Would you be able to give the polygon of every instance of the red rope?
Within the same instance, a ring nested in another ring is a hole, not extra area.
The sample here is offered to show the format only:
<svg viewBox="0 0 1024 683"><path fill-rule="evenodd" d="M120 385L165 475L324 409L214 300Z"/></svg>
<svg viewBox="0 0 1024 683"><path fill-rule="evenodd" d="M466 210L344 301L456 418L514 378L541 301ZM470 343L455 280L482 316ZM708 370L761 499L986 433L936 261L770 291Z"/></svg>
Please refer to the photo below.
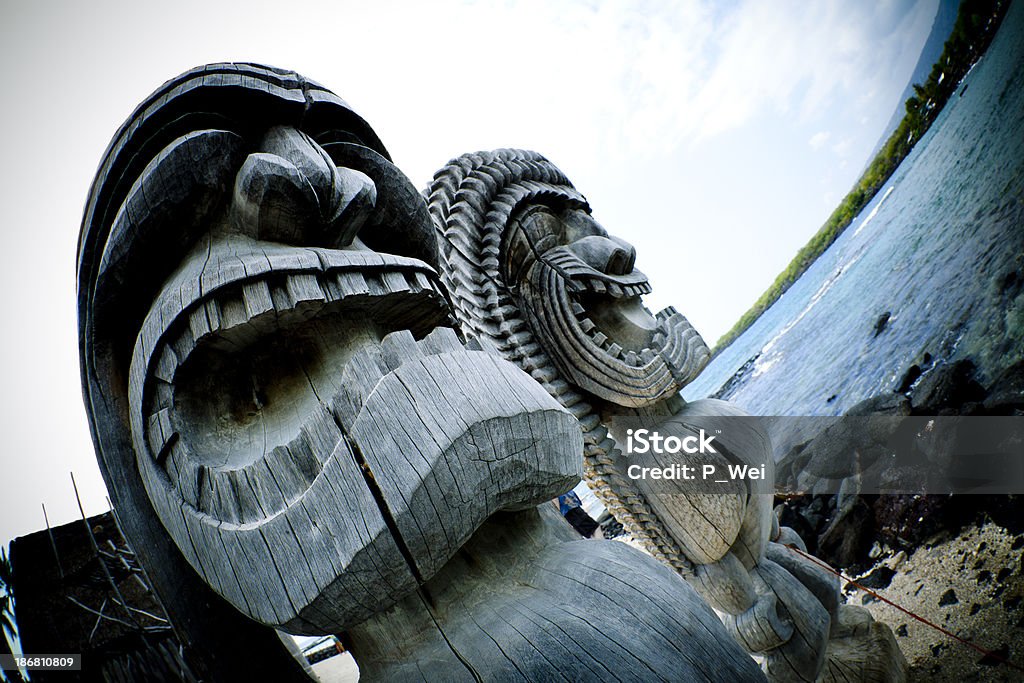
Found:
<svg viewBox="0 0 1024 683"><path fill-rule="evenodd" d="M864 586L833 568L819 559L801 550L793 544L785 544L785 546L794 552L836 575L843 580L864 591L879 600L893 607L916 620L973 649L1004 664L1013 669L1024 672L1024 668L993 652L961 637L888 599L871 589Z"/></svg>

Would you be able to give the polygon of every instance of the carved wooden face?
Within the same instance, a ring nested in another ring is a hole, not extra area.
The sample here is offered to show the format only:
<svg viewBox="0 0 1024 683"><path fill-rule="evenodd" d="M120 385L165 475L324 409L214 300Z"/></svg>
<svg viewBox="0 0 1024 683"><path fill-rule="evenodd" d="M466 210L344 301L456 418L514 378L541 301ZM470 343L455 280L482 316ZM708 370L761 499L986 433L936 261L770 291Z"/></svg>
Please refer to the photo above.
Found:
<svg viewBox="0 0 1024 683"><path fill-rule="evenodd" d="M159 473L186 504L220 521L243 525L276 514L305 492L322 471L327 454L298 439L314 418L325 419L320 404L341 391L341 373L352 354L395 330L408 328L422 334L445 321L445 305L432 270L418 260L374 252L361 244L355 234L374 207L377 188L364 173L336 166L322 148L296 129L280 127L269 130L258 151L248 156L235 177L232 203L196 244L158 294L136 342L130 377L133 433L137 449L148 449L159 465ZM246 471L264 470L262 497L245 486ZM279 459L294 471L271 478L265 470ZM422 312L416 321L405 313L413 307Z"/></svg>
<svg viewBox="0 0 1024 683"><path fill-rule="evenodd" d="M675 392L698 374L708 356L702 341L685 319L669 307L655 316L642 303L642 296L652 291L645 275L635 268L635 249L623 240L610 236L586 211L570 208L555 210L546 206L531 206L512 221L505 239L505 275L537 337L567 379L580 388L600 398L624 406L646 406Z"/></svg>
<svg viewBox="0 0 1024 683"><path fill-rule="evenodd" d="M434 270L421 260L368 248L363 230L381 229L373 216L383 190L363 172L340 166L310 137L291 127L273 127L230 177L231 193L222 210L214 210L175 271L160 287L136 340L129 375L129 417L138 468L157 515L188 561L218 593L251 618L295 632L338 632L395 602L438 571L483 521L497 510L533 506L569 488L579 479L580 434L575 422L533 380L506 362L463 346L449 325L449 310ZM171 180L183 171L174 160L198 159L206 146L238 143L215 130L176 140L148 169L150 179L163 171ZM106 245L111 260L130 246L115 238L134 234L127 227ZM161 183L139 184L151 194Z"/></svg>

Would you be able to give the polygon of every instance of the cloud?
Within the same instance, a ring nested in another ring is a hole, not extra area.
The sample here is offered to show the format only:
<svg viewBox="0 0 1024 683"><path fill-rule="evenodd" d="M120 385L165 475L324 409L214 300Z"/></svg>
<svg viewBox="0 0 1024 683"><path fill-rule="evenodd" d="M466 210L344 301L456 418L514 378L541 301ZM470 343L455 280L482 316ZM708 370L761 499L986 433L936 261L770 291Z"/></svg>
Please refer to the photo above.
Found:
<svg viewBox="0 0 1024 683"><path fill-rule="evenodd" d="M844 137L833 144L832 147L833 152L838 156L845 157L849 154L852 148L853 144L852 140L848 137Z"/></svg>
<svg viewBox="0 0 1024 683"><path fill-rule="evenodd" d="M905 50L907 17L923 11L906 0L878 4L831 1L808 3L793 0L768 3L746 0L726 6L711 1L594 3L586 5L527 1L507 3L494 23L506 35L521 35L524 41L493 45L474 61L468 55L458 66L469 74L490 68L492 78L502 73L514 76L523 96L534 96L553 118L572 118L582 102L589 109L589 122L566 134L574 138L590 137L607 154L655 154L684 143L714 138L772 114L783 114L804 122L824 114L839 101L851 108L862 108L876 98L870 85ZM469 35L483 35L472 12L461 12L462 29ZM493 52L509 58L493 60Z"/></svg>
<svg viewBox="0 0 1024 683"><path fill-rule="evenodd" d="M828 140L831 134L827 131L820 131L816 133L809 139L808 143L811 148L816 150L823 146Z"/></svg>
<svg viewBox="0 0 1024 683"><path fill-rule="evenodd" d="M739 5L727 21L721 39L720 54L706 80L693 96L697 105L693 127L698 136L713 136L727 131L771 111L785 113L805 119L824 113L837 99L854 100L873 83L881 66L889 63L902 49L901 33L892 31L892 7L834 1L813 3L795 2L747 2Z"/></svg>
<svg viewBox="0 0 1024 683"><path fill-rule="evenodd" d="M770 3L747 0L727 4L707 1L589 3L510 0L501 4L456 2L406 8L388 25L391 42L402 45L404 54L421 55L411 67L420 74L394 90L394 99L377 111L366 111L397 149L412 149L401 137L404 131L442 130L448 140L475 148L511 144L541 148L555 155L561 149L589 148L593 164L664 156L683 146L699 144L780 114L814 130L840 101L855 116L871 101L868 85L882 73L892 73L891 60L903 51L906 36L897 29L911 6L908 0L879 4L835 1L808 3L786 0ZM446 105L413 113L423 126L414 130L401 120L389 129L388 119L398 110L408 118L410 102L435 100L439 87L447 93ZM365 32L346 35L339 42L358 64L358 55L377 52L378 36ZM502 139L491 144L487 131L504 130ZM365 76L347 66L345 82ZM376 70L369 70L367 89L376 82ZM419 159L402 159L417 170Z"/></svg>

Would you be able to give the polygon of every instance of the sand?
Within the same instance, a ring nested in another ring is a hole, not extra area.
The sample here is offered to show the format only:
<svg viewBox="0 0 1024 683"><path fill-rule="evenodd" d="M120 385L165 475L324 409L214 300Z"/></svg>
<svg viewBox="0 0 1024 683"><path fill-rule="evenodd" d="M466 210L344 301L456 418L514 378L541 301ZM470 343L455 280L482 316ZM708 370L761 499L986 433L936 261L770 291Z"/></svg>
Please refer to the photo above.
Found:
<svg viewBox="0 0 1024 683"><path fill-rule="evenodd" d="M874 567L885 566L896 571L888 587L875 590L878 594L959 636L991 651L995 651L1018 666L1024 665L1024 534L1017 536L990 522L980 526L970 526L954 537L934 538L909 554L884 550ZM1012 669L1003 664L982 664L982 654L847 584L844 591L848 603L866 607L876 619L891 626L910 667L909 681L1024 681L1024 669Z"/></svg>

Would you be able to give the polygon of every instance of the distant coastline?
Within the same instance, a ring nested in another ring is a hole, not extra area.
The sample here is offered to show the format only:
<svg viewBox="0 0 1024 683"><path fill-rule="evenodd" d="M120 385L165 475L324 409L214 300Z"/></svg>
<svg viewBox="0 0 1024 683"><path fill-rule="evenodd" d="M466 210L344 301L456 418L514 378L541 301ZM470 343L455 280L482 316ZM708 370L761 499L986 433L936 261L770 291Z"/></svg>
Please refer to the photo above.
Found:
<svg viewBox="0 0 1024 683"><path fill-rule="evenodd" d="M733 327L718 339L712 352L713 358L738 337L786 292L789 288L842 233L873 198L929 128L945 104L957 89L961 81L987 49L1005 14L1009 3L1005 0L964 0L960 5L956 21L942 53L924 84L914 84L915 94L906 101L904 117L857 182L818 231L747 312L742 315Z"/></svg>

